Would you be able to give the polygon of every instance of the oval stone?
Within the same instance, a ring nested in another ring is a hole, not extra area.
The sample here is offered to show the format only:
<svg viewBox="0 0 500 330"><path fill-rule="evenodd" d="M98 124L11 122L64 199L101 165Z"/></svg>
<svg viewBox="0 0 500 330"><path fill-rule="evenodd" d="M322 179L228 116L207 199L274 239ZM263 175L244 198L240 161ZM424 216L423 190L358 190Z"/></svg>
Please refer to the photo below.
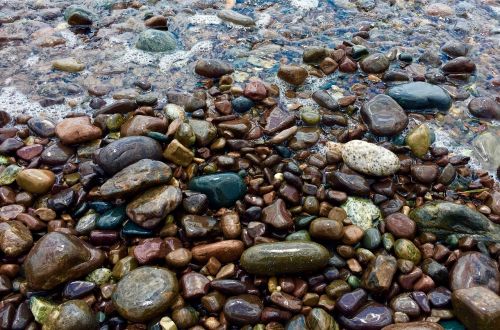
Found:
<svg viewBox="0 0 500 330"><path fill-rule="evenodd" d="M124 276L117 285L112 297L113 304L121 316L131 321L138 322L144 322L161 315L174 301L179 291L177 279L174 273L167 269L158 267L141 267L132 271Z"/></svg>
<svg viewBox="0 0 500 330"><path fill-rule="evenodd" d="M384 148L371 143L359 140L353 140L344 144L342 148L342 157L345 164L349 167L364 174L376 176L385 176L393 174L400 168L400 161L396 154Z"/></svg>
<svg viewBox="0 0 500 330"><path fill-rule="evenodd" d="M465 254L459 258L453 267L450 276L450 287L453 291L463 289L479 286L487 287L498 294L500 290L500 273L498 269L498 265L496 261L481 253L477 252L470 252Z"/></svg>
<svg viewBox="0 0 500 330"><path fill-rule="evenodd" d="M146 51L153 52L172 52L177 48L177 43L174 36L171 32L158 30L154 29L147 29L140 34L138 39L136 43L136 48Z"/></svg>
<svg viewBox="0 0 500 330"><path fill-rule="evenodd" d="M144 136L133 136L119 139L100 149L95 158L95 162L99 165L109 174L114 174L128 166L142 159L147 159L158 160L162 159L162 149L160 144L154 139Z"/></svg>
<svg viewBox="0 0 500 330"><path fill-rule="evenodd" d="M207 195L211 208L217 209L223 207L230 207L246 193L246 186L242 178L238 175L234 173L217 173L197 177L191 180L189 184L189 189L195 191L200 192Z"/></svg>
<svg viewBox="0 0 500 330"><path fill-rule="evenodd" d="M360 112L362 118L372 133L379 136L390 136L398 134L405 129L408 124L408 117L402 107L393 99L389 96L383 94L379 94L363 105Z"/></svg>
<svg viewBox="0 0 500 330"><path fill-rule="evenodd" d="M242 325L255 324L259 322L263 308L263 304L260 298L254 295L246 294L241 295L229 298L226 302L223 309L224 315L228 320L230 322L238 325Z"/></svg>
<svg viewBox="0 0 500 330"><path fill-rule="evenodd" d="M39 194L43 194L50 190L53 185L55 181L55 177L54 173L48 170L38 169L25 169L17 174L16 181L19 186L23 189L28 192Z"/></svg>
<svg viewBox="0 0 500 330"><path fill-rule="evenodd" d="M371 302L359 309L359 310L352 318L348 318L345 316L340 316L338 320L340 324L348 330L379 330L384 327L392 323L393 319L392 315L392 311L387 307L381 304L375 302Z"/></svg>
<svg viewBox="0 0 500 330"><path fill-rule="evenodd" d="M250 274L265 275L288 274L293 274L318 270L325 266L329 259L329 253L327 249L321 245L313 242L289 241L281 242L259 244L251 247L245 251L241 257L240 262L241 266Z"/></svg>
<svg viewBox="0 0 500 330"><path fill-rule="evenodd" d="M45 329L72 330L92 330L97 328L97 319L89 305L83 300L69 300L58 306L50 313L46 322L43 327Z"/></svg>
<svg viewBox="0 0 500 330"><path fill-rule="evenodd" d="M428 112L433 113L437 111L445 112L448 111L452 104L451 96L443 89L441 87L424 82L410 82L412 83L402 84L389 88L386 93L391 97L406 110L411 110L419 112Z"/></svg>
<svg viewBox="0 0 500 330"><path fill-rule="evenodd" d="M445 330L442 326L437 323L424 321L419 321L417 322L413 322L394 324L389 325L381 329L384 330Z"/></svg>

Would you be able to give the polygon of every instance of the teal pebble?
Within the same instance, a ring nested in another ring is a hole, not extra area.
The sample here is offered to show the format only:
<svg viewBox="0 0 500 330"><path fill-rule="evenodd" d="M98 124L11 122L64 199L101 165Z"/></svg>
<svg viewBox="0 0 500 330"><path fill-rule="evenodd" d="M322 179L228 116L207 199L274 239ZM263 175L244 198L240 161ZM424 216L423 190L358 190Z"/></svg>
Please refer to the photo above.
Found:
<svg viewBox="0 0 500 330"><path fill-rule="evenodd" d="M153 231L139 226L133 222L129 220L124 225L122 229L122 235L128 237L149 237L153 235Z"/></svg>
<svg viewBox="0 0 500 330"><path fill-rule="evenodd" d="M375 228L370 228L365 231L362 242L364 247L369 250L372 250L377 249L381 242L381 236L379 231Z"/></svg>
<svg viewBox="0 0 500 330"><path fill-rule="evenodd" d="M233 207L236 201L243 197L246 192L246 185L243 180L238 174L230 172L225 173L217 173L196 177L189 182L189 189L198 192L203 193L208 196L209 203L212 208L218 209L222 207Z"/></svg>
<svg viewBox="0 0 500 330"><path fill-rule="evenodd" d="M127 218L126 214L125 205L118 207L109 210L100 216L97 220L96 225L98 229L116 229L120 227Z"/></svg>

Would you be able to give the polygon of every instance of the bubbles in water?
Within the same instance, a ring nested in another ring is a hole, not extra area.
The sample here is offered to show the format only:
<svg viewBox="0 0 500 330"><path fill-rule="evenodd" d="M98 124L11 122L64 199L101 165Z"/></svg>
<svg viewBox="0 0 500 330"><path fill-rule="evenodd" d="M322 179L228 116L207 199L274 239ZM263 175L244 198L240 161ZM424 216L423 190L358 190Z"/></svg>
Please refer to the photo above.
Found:
<svg viewBox="0 0 500 330"><path fill-rule="evenodd" d="M188 18L189 23L193 24L202 25L211 25L209 24L215 25L220 24L223 22L220 18L215 15L207 15L197 14L192 16Z"/></svg>
<svg viewBox="0 0 500 330"><path fill-rule="evenodd" d="M296 7L297 8L308 10L315 8L318 6L319 2L318 0L292 0L291 2L292 6Z"/></svg>

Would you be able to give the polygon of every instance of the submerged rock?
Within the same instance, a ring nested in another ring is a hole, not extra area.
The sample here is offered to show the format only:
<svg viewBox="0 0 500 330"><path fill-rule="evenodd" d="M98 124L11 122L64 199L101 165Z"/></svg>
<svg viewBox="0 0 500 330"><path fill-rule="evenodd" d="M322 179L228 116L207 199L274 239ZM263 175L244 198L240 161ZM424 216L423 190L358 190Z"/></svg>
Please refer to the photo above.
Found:
<svg viewBox="0 0 500 330"><path fill-rule="evenodd" d="M234 70L230 64L226 62L220 60L214 59L200 59L196 64L195 69L195 73L202 76L209 78L219 78L224 75L231 74Z"/></svg>
<svg viewBox="0 0 500 330"><path fill-rule="evenodd" d="M438 111L442 112L446 112L450 109L452 102L450 95L443 89L441 87L424 82L413 82L405 84L399 85L389 88L386 93L395 100L406 110L427 113L427 112L434 113Z"/></svg>
<svg viewBox="0 0 500 330"><path fill-rule="evenodd" d="M374 97L363 105L360 112L363 120L374 134L380 136L390 136L398 134L405 129L408 124L408 117L402 107L394 100L390 97L384 94L379 94Z"/></svg>
<svg viewBox="0 0 500 330"><path fill-rule="evenodd" d="M500 242L500 226L492 222L482 214L473 210L466 206L447 202L430 202L413 210L410 214L410 218L416 222L418 229L422 232L430 232L443 239L452 234L459 236L470 236L478 240Z"/></svg>
<svg viewBox="0 0 500 330"><path fill-rule="evenodd" d="M244 15L232 10L226 9L227 10L222 10L217 13L217 16L221 19L238 25L247 26L254 26L255 22L251 17Z"/></svg>
<svg viewBox="0 0 500 330"><path fill-rule="evenodd" d="M96 316L85 300L69 300L58 306L50 313L46 322L43 328L49 330L53 329L62 330L94 330L98 325Z"/></svg>
<svg viewBox="0 0 500 330"><path fill-rule="evenodd" d="M281 65L279 69L277 74L280 79L290 84L297 86L303 84L308 76L307 70L297 65Z"/></svg>
<svg viewBox="0 0 500 330"><path fill-rule="evenodd" d="M167 52L169 53L175 51L177 47L177 43L175 37L172 33L166 31L162 31L154 29L147 29L140 34L138 39L136 43L136 48L146 51L151 52Z"/></svg>

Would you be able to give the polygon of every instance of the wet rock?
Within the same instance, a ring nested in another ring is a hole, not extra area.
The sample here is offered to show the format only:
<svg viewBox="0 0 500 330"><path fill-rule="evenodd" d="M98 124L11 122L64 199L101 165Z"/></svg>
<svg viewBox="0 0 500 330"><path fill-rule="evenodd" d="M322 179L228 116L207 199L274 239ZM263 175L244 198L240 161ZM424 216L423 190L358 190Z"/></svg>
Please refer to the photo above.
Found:
<svg viewBox="0 0 500 330"><path fill-rule="evenodd" d="M67 118L63 120L56 126L55 130L56 136L60 139L62 143L67 145L74 144L84 143L90 141L100 138L102 133L101 129L96 126L92 125L89 117L85 116L79 117Z"/></svg>
<svg viewBox="0 0 500 330"><path fill-rule="evenodd" d="M64 18L68 23L69 25L74 26L88 26L92 25L95 18L95 14L83 8L76 6L70 6L65 10L64 14Z"/></svg>
<svg viewBox="0 0 500 330"><path fill-rule="evenodd" d="M231 74L234 70L230 64L226 62L220 60L214 59L202 59L197 61L195 68L195 73L201 76L209 78L219 78L225 75Z"/></svg>
<svg viewBox="0 0 500 330"><path fill-rule="evenodd" d="M209 290L210 286L210 282L208 278L201 274L194 272L190 272L184 275L183 275L180 281L180 285L182 289L182 297L186 299L199 298L207 294Z"/></svg>
<svg viewBox="0 0 500 330"><path fill-rule="evenodd" d="M404 293L397 296L391 300L390 305L392 309L396 312L400 312L404 313L410 317L416 317L420 315L420 309L418 305L411 297L409 293Z"/></svg>
<svg viewBox="0 0 500 330"><path fill-rule="evenodd" d="M321 308L313 308L307 316L306 320L307 326L311 329L320 329L339 330L339 327L333 316Z"/></svg>
<svg viewBox="0 0 500 330"><path fill-rule="evenodd" d="M208 146L217 136L217 128L211 123L204 120L190 119L188 122L191 127L193 131L196 138L196 145L202 147Z"/></svg>
<svg viewBox="0 0 500 330"><path fill-rule="evenodd" d="M186 237L191 238L203 238L208 236L212 236L216 235L220 233L220 229L219 222L212 218L213 217L194 215L186 215L181 218L181 225L184 230Z"/></svg>
<svg viewBox="0 0 500 330"><path fill-rule="evenodd" d="M369 183L365 178L359 175L355 174L349 174L341 172L336 171L328 174L327 179L336 189L340 190L345 191L352 195L363 196L367 196L370 191Z"/></svg>
<svg viewBox="0 0 500 330"><path fill-rule="evenodd" d="M389 59L383 54L379 53L375 53L370 55L366 57L360 62L360 66L363 71L367 73L382 73L385 71L389 68Z"/></svg>
<svg viewBox="0 0 500 330"><path fill-rule="evenodd" d="M95 315L87 303L83 300L69 300L58 306L50 313L47 320L44 324L44 328L49 329L72 330L94 330L97 326L97 320Z"/></svg>
<svg viewBox="0 0 500 330"><path fill-rule="evenodd" d="M0 152L3 154L9 154L16 151L24 146L23 142L17 138L8 138L0 144Z"/></svg>
<svg viewBox="0 0 500 330"><path fill-rule="evenodd" d="M153 52L165 52L170 53L176 50L177 46L177 43L173 34L169 32L153 29L147 29L140 34L137 41L135 46L139 49L144 51Z"/></svg>
<svg viewBox="0 0 500 330"><path fill-rule="evenodd" d="M55 177L54 173L48 170L36 169L24 169L18 173L16 179L16 183L23 189L28 192L32 193L41 194L45 193L51 189L55 181Z"/></svg>
<svg viewBox="0 0 500 330"><path fill-rule="evenodd" d="M417 181L425 184L429 184L435 181L437 178L439 174L439 168L437 165L433 164L417 164L419 165L415 165L411 166L411 173L413 178L417 180Z"/></svg>
<svg viewBox="0 0 500 330"><path fill-rule="evenodd" d="M421 253L419 249L415 246L413 242L407 239L397 239L394 244L394 251L398 258L412 261L416 265L420 263L421 257Z"/></svg>
<svg viewBox="0 0 500 330"><path fill-rule="evenodd" d="M29 128L37 135L41 137L50 137L54 136L55 132L55 124L51 121L50 120L37 117L32 117L27 123Z"/></svg>
<svg viewBox="0 0 500 330"><path fill-rule="evenodd" d="M140 267L130 272L121 279L118 283L112 297L113 304L122 317L135 322L144 322L161 315L174 301L177 296L179 289L176 277L174 273L166 269L158 267Z"/></svg>
<svg viewBox="0 0 500 330"><path fill-rule="evenodd" d="M444 17L449 16L454 14L454 9L449 6L443 3L433 3L426 6L425 9L426 14L430 15L431 16L437 16Z"/></svg>
<svg viewBox="0 0 500 330"><path fill-rule="evenodd" d="M411 322L395 324L389 325L381 329L384 330L445 330L442 326L437 323L424 321L418 321L416 322Z"/></svg>
<svg viewBox="0 0 500 330"><path fill-rule="evenodd" d="M400 213L393 213L385 218L385 227L387 231L393 234L395 238L402 238L413 239L415 235L416 229L416 223L404 214Z"/></svg>
<svg viewBox="0 0 500 330"><path fill-rule="evenodd" d="M432 291L428 294L428 298L433 307L440 308L448 308L451 304L451 298L452 292L445 287L438 287Z"/></svg>
<svg viewBox="0 0 500 330"><path fill-rule="evenodd" d="M297 86L303 84L308 76L307 70L299 66L295 65L281 65L279 69L277 74L280 79L290 84Z"/></svg>
<svg viewBox="0 0 500 330"><path fill-rule="evenodd" d="M385 176L393 174L399 169L400 165L399 158L389 150L371 143L360 140L353 140L344 144L342 148L342 157L345 164L356 171L369 175L378 176Z"/></svg>
<svg viewBox="0 0 500 330"><path fill-rule="evenodd" d="M348 197L347 201L340 206L346 211L348 217L351 219L352 223L365 230L373 226L373 222L381 217L380 211L377 206L373 204L371 200L362 198L352 197Z"/></svg>
<svg viewBox="0 0 500 330"><path fill-rule="evenodd" d="M432 139L431 132L429 128L425 123L416 127L409 132L405 139L405 143L409 146L411 150L414 155L421 158L425 156L429 149L432 143Z"/></svg>
<svg viewBox="0 0 500 330"><path fill-rule="evenodd" d="M396 259L392 256L379 255L374 259L372 260L364 272L362 278L362 286L367 290L373 292L382 292L387 291L392 283L392 279L397 270L397 264Z"/></svg>
<svg viewBox="0 0 500 330"><path fill-rule="evenodd" d="M460 205L448 202L429 202L415 209L410 214L410 218L415 221L420 231L425 232L430 232L434 234L439 238L446 238L449 234L454 234L460 237L465 236L470 236L476 239L480 240L500 242L500 228L479 212L475 211L464 205Z"/></svg>
<svg viewBox="0 0 500 330"><path fill-rule="evenodd" d="M491 196L487 199L486 204L491 210L493 214L500 215L500 192L494 191L489 195Z"/></svg>
<svg viewBox="0 0 500 330"><path fill-rule="evenodd" d="M448 93L443 89L437 86L424 82L412 82L405 84L399 85L392 87L387 90L387 94L391 97L406 110L420 112L436 112L434 111L446 112L451 107L452 101Z"/></svg>
<svg viewBox="0 0 500 330"><path fill-rule="evenodd" d="M52 196L47 200L47 206L53 210L57 212L61 212L70 208L73 204L76 198L76 193L73 189L69 188L63 190Z"/></svg>
<svg viewBox="0 0 500 330"><path fill-rule="evenodd" d="M263 308L263 304L260 298L254 295L247 294L231 297L226 301L223 310L224 315L229 322L240 326L245 325L251 324L251 325L259 323L261 316Z"/></svg>
<svg viewBox="0 0 500 330"><path fill-rule="evenodd" d="M140 136L122 138L111 143L105 147L100 149L95 158L96 163L102 167L108 174L114 174L128 166L142 159L160 160L162 157L162 152L160 144L152 138Z"/></svg>
<svg viewBox="0 0 500 330"><path fill-rule="evenodd" d="M447 42L441 47L441 51L447 55L453 58L457 57L466 56L470 49L470 45L457 41L453 40L452 40Z"/></svg>
<svg viewBox="0 0 500 330"><path fill-rule="evenodd" d="M329 110L330 110L334 111L339 110L339 105L337 101L327 92L323 90L318 90L312 94L312 99L319 105Z"/></svg>
<svg viewBox="0 0 500 330"><path fill-rule="evenodd" d="M288 274L292 274L313 271L320 269L325 266L329 258L329 253L322 245L312 242L290 241L261 244L253 246L246 250L241 257L240 262L241 266L250 274L265 275Z"/></svg>
<svg viewBox="0 0 500 330"><path fill-rule="evenodd" d="M450 276L450 288L453 290L465 289L478 286L484 286L497 293L500 292L500 274L497 262L489 257L478 252L468 252L458 259L452 269Z"/></svg>
<svg viewBox="0 0 500 330"><path fill-rule="evenodd" d="M383 136L390 136L398 134L405 129L408 124L408 117L402 107L388 95L380 94L374 97L362 106L360 113L364 121L372 132L376 135Z"/></svg>
<svg viewBox="0 0 500 330"><path fill-rule="evenodd" d="M52 64L53 69L67 72L74 73L84 70L85 66L86 65L82 63L74 58L61 58L63 59L58 59L53 61Z"/></svg>
<svg viewBox="0 0 500 330"><path fill-rule="evenodd" d="M270 205L266 207L262 210L262 221L267 224L268 224L277 229L287 229L293 227L293 221L290 213L287 209L285 202L281 199L278 199Z"/></svg>
<svg viewBox="0 0 500 330"><path fill-rule="evenodd" d="M309 233L312 237L317 239L332 240L338 240L342 238L343 234L343 226L341 221L333 220L326 218L317 218L311 222L309 229Z"/></svg>
<svg viewBox="0 0 500 330"><path fill-rule="evenodd" d="M255 21L250 17L239 13L235 11L227 9L218 12L217 15L222 20L230 22L237 25L240 25L248 27L253 26L255 25Z"/></svg>
<svg viewBox="0 0 500 330"><path fill-rule="evenodd" d="M368 298L367 292L363 288L359 288L353 291L343 294L336 302L335 308L343 315L347 317L352 317L357 310L363 305L364 305Z"/></svg>
<svg viewBox="0 0 500 330"><path fill-rule="evenodd" d="M255 103L250 99L246 97L242 96L239 97L235 98L234 98L231 103L233 110L238 113L244 113L250 111L253 106L254 108Z"/></svg>
<svg viewBox="0 0 500 330"><path fill-rule="evenodd" d="M182 200L182 193L180 189L173 186L164 185L149 189L137 197L127 205L126 211L129 218L137 224L148 229L153 228L159 224L165 217L179 205Z"/></svg>
<svg viewBox="0 0 500 330"><path fill-rule="evenodd" d="M101 266L104 261L105 257L103 252L97 249L92 248L86 243L73 236L57 232L50 232L42 237L31 250L24 262L24 267L28 284L32 289L45 290L49 290L69 280L81 277Z"/></svg>
<svg viewBox="0 0 500 330"><path fill-rule="evenodd" d="M117 173L110 179L105 182L100 188L101 197L107 198L116 197L135 193L142 189L146 189L153 186L165 184L169 182L172 176L172 172L169 166L164 163L163 162L149 159L142 159L135 163L126 167Z"/></svg>
<svg viewBox="0 0 500 330"><path fill-rule="evenodd" d="M192 248L191 252L194 260L200 263L205 263L212 257L216 257L220 262L224 263L228 263L233 262L239 259L244 250L244 245L242 241L236 240L225 240L220 242L198 245Z"/></svg>
<svg viewBox="0 0 500 330"><path fill-rule="evenodd" d="M60 143L55 143L44 149L40 156L41 161L45 164L52 165L61 165L67 162L74 153L73 149Z"/></svg>
<svg viewBox="0 0 500 330"><path fill-rule="evenodd" d="M458 57L456 58L451 60L446 63L442 66L442 71L446 73L471 73L475 71L476 70L476 66L474 62L470 58L466 57Z"/></svg>
<svg viewBox="0 0 500 330"><path fill-rule="evenodd" d="M67 284L64 289L63 294L64 298L74 299L82 297L92 292L97 286L95 283L87 281L74 281Z"/></svg>
<svg viewBox="0 0 500 330"><path fill-rule="evenodd" d="M500 135L493 127L488 130L476 136L472 142L474 154L481 162L483 169L489 169L490 171L494 171L500 167Z"/></svg>
<svg viewBox="0 0 500 330"><path fill-rule="evenodd" d="M138 106L136 102L131 100L120 100L118 101L113 103L101 108L101 109L93 113L93 117L97 117L98 115L109 114L125 114L129 112L131 112L138 108Z"/></svg>
<svg viewBox="0 0 500 330"><path fill-rule="evenodd" d="M136 115L131 118L124 123L121 127L120 131L121 133L121 137L132 136L146 135L147 133L152 131L156 132L165 133L167 130L167 123L165 119L150 116Z"/></svg>
<svg viewBox="0 0 500 330"><path fill-rule="evenodd" d="M389 325L393 322L392 311L387 307L381 304L374 302L370 302L363 306L359 310L353 317L349 318L345 316L340 316L338 319L340 324L348 330L379 330L385 326Z"/></svg>
<svg viewBox="0 0 500 330"><path fill-rule="evenodd" d="M242 198L246 191L246 186L241 177L234 173L228 173L219 173L206 175L193 178L189 184L189 189L207 195L211 207L217 209L221 207L228 207L233 206L236 201Z"/></svg>
<svg viewBox="0 0 500 330"><path fill-rule="evenodd" d="M500 297L495 292L483 287L475 287L473 288L462 289L454 291L452 296L453 310L456 316L468 329L487 330L493 330L498 328L498 322L500 322Z"/></svg>
<svg viewBox="0 0 500 330"><path fill-rule="evenodd" d="M494 99L487 97L476 97L471 100L468 105L468 109L472 115L479 118L492 119L500 120L500 105Z"/></svg>
<svg viewBox="0 0 500 330"><path fill-rule="evenodd" d="M33 244L33 239L30 230L22 223L18 221L6 221L4 222L0 222L0 249L6 256L11 257L16 257L21 255L29 250Z"/></svg>
<svg viewBox="0 0 500 330"><path fill-rule="evenodd" d="M300 127L297 131L293 138L290 140L288 145L290 149L297 150L306 149L311 147L315 145L319 139L320 135L318 129L314 127Z"/></svg>

